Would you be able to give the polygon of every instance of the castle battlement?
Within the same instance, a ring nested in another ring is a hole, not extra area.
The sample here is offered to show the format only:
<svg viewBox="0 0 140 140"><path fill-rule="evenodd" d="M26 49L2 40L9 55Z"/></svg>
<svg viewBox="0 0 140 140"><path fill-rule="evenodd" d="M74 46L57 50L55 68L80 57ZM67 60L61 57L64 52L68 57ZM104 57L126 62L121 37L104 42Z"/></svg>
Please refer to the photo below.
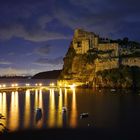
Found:
<svg viewBox="0 0 140 140"><path fill-rule="evenodd" d="M77 54L84 54L88 52L90 50L94 48L95 48L100 51L105 51L112 50L112 56L116 56L114 57L118 56L119 46L119 44L117 43L111 43L101 42L100 44L100 37L94 33L92 32L85 31L81 29L76 29L74 33L73 41L72 43L75 50Z"/></svg>

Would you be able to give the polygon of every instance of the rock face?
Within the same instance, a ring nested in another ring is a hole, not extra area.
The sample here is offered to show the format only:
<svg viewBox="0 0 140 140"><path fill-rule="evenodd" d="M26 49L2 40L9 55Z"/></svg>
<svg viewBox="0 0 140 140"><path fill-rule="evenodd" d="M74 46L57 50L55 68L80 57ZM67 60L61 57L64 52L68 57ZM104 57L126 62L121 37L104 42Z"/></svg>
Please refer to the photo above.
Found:
<svg viewBox="0 0 140 140"><path fill-rule="evenodd" d="M133 85L134 80L133 73L131 67L131 66L135 67L136 65L136 69L137 73L139 71L140 61L139 57L130 57L130 49L129 52L129 56L125 55L126 57L121 56L121 47L119 43L115 41L112 41L112 42L107 39L102 39L97 35L91 32L88 32L80 29L76 29L74 35L74 36L67 53L64 59L64 64L63 69L60 75L60 81L58 82L66 82L69 84L75 83L75 82L80 85L107 87L132 87ZM113 73L115 76L112 77ZM122 74L124 73L129 73L127 74ZM123 81L123 84L120 83ZM117 82L118 84L115 83Z"/></svg>

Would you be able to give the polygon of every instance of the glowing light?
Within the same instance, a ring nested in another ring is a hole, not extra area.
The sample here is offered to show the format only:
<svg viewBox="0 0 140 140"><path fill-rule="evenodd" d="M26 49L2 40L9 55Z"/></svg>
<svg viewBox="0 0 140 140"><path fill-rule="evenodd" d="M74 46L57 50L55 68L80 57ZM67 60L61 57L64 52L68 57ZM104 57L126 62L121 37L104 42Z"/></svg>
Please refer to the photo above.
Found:
<svg viewBox="0 0 140 140"><path fill-rule="evenodd" d="M42 83L39 83L39 86L42 86Z"/></svg>
<svg viewBox="0 0 140 140"><path fill-rule="evenodd" d="M75 88L76 85L74 84L70 85L69 85L71 89Z"/></svg>
<svg viewBox="0 0 140 140"><path fill-rule="evenodd" d="M60 82L59 84L60 88L62 85Z"/></svg>
<svg viewBox="0 0 140 140"><path fill-rule="evenodd" d="M54 83L50 83L50 86L54 86L55 84Z"/></svg>
<svg viewBox="0 0 140 140"><path fill-rule="evenodd" d="M43 103L42 90L40 90L36 89L35 92L35 101L34 108L36 109L37 108L41 108L43 112ZM42 127L43 123L43 116L40 116L42 117L38 120L35 120L37 119L35 114L34 119L35 119L34 123L35 127L38 128Z"/></svg>
<svg viewBox="0 0 140 140"><path fill-rule="evenodd" d="M16 82L15 86L17 87L18 85Z"/></svg>
<svg viewBox="0 0 140 140"><path fill-rule="evenodd" d="M31 85L27 83L26 86L30 86Z"/></svg>
<svg viewBox="0 0 140 140"><path fill-rule="evenodd" d="M43 113L43 103L42 90L39 90L39 94L38 98L39 104L38 102L39 108L41 108L42 109L42 113ZM43 118L44 120L43 115L39 121L38 121L36 125L37 125L37 128L41 128L43 125Z"/></svg>
<svg viewBox="0 0 140 140"><path fill-rule="evenodd" d="M24 118L24 124L25 128L29 128L28 127L30 123L30 110L31 112L30 103L30 90L27 90L25 94L25 109L24 113L25 111Z"/></svg>
<svg viewBox="0 0 140 140"><path fill-rule="evenodd" d="M9 127L10 131L13 131L18 129L19 123L19 103L18 96L18 92L12 92L11 99L10 111L9 114L10 112L9 116L10 114L9 121Z"/></svg>
<svg viewBox="0 0 140 140"><path fill-rule="evenodd" d="M2 93L0 93L0 108L2 115L4 115L5 118L7 117L7 106L6 93L4 92ZM1 119L0 121L5 127L7 123L7 119L6 119ZM0 126L0 131L2 131L2 129Z"/></svg>
<svg viewBox="0 0 140 140"><path fill-rule="evenodd" d="M0 89L2 86L3 85L0 85Z"/></svg>
<svg viewBox="0 0 140 140"><path fill-rule="evenodd" d="M65 92L64 96L65 94L64 102L64 106L68 107L67 106L67 89L65 87Z"/></svg>
<svg viewBox="0 0 140 140"><path fill-rule="evenodd" d="M63 96L62 91L62 89L60 88L59 92L58 105L57 119L57 127L62 127L62 125L63 121L61 112L62 112L63 98L62 94Z"/></svg>
<svg viewBox="0 0 140 140"><path fill-rule="evenodd" d="M17 87L19 85L17 83L15 84L10 85L13 87Z"/></svg>
<svg viewBox="0 0 140 140"><path fill-rule="evenodd" d="M67 84L64 84L65 87L67 87Z"/></svg>
<svg viewBox="0 0 140 140"><path fill-rule="evenodd" d="M72 95L72 108L71 106L72 110L70 118L70 126L74 128L77 126L77 118L76 120L77 116L77 108L76 97L75 88L71 91L73 92Z"/></svg>
<svg viewBox="0 0 140 140"><path fill-rule="evenodd" d="M54 89L50 89L49 102L50 100L49 105L49 111L48 116L49 114L48 119L48 126L50 127L54 127L55 125L55 100Z"/></svg>
<svg viewBox="0 0 140 140"><path fill-rule="evenodd" d="M14 84L10 85L13 87L14 87Z"/></svg>
<svg viewBox="0 0 140 140"><path fill-rule="evenodd" d="M36 86L38 86L37 82L35 85Z"/></svg>
<svg viewBox="0 0 140 140"><path fill-rule="evenodd" d="M6 85L4 84L1 86L6 87Z"/></svg>
<svg viewBox="0 0 140 140"><path fill-rule="evenodd" d="M38 97L38 90L36 88L35 93L35 108L36 108L40 107L37 105L39 104Z"/></svg>

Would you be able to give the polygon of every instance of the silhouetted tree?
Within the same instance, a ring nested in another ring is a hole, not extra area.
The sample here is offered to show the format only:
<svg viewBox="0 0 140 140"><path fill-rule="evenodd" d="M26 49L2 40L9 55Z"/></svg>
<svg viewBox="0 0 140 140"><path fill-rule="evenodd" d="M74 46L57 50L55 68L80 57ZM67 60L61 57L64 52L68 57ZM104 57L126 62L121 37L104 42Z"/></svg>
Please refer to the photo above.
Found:
<svg viewBox="0 0 140 140"><path fill-rule="evenodd" d="M124 37L123 40L123 45L128 45L129 41L128 37Z"/></svg>

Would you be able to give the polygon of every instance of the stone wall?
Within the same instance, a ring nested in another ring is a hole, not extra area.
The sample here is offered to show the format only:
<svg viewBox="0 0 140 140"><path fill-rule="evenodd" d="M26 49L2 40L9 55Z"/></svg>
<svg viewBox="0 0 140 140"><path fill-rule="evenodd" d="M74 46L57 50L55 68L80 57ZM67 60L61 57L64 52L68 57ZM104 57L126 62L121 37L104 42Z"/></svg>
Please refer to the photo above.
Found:
<svg viewBox="0 0 140 140"><path fill-rule="evenodd" d="M122 65L135 66L136 66L140 67L140 58L132 57L130 58L123 58L121 64L122 62Z"/></svg>
<svg viewBox="0 0 140 140"><path fill-rule="evenodd" d="M112 51L111 56L113 57L117 57L119 54L119 45L116 43L106 43L102 44L99 44L97 47L98 50L105 51Z"/></svg>
<svg viewBox="0 0 140 140"><path fill-rule="evenodd" d="M73 46L77 54L83 54L87 53L87 51L93 48L96 48L97 50L106 51L112 50L111 56L115 57L118 56L119 47L118 43L99 43L99 36L98 36L95 34L91 32L89 32L79 29L75 30L75 31L73 39Z"/></svg>
<svg viewBox="0 0 140 140"><path fill-rule="evenodd" d="M75 30L75 31L73 39L73 46L77 54L83 54L87 53L88 50L92 48L93 48L94 45L98 43L98 40L95 34L91 32L89 32L79 29Z"/></svg>
<svg viewBox="0 0 140 140"><path fill-rule="evenodd" d="M110 59L96 59L95 62L95 72L102 71L106 69L120 68L119 67L119 59L117 58L114 58Z"/></svg>
<svg viewBox="0 0 140 140"><path fill-rule="evenodd" d="M76 39L80 38L81 39L85 39L94 38L95 34L92 32L88 32L84 30L80 29L76 29L74 33L74 38Z"/></svg>

